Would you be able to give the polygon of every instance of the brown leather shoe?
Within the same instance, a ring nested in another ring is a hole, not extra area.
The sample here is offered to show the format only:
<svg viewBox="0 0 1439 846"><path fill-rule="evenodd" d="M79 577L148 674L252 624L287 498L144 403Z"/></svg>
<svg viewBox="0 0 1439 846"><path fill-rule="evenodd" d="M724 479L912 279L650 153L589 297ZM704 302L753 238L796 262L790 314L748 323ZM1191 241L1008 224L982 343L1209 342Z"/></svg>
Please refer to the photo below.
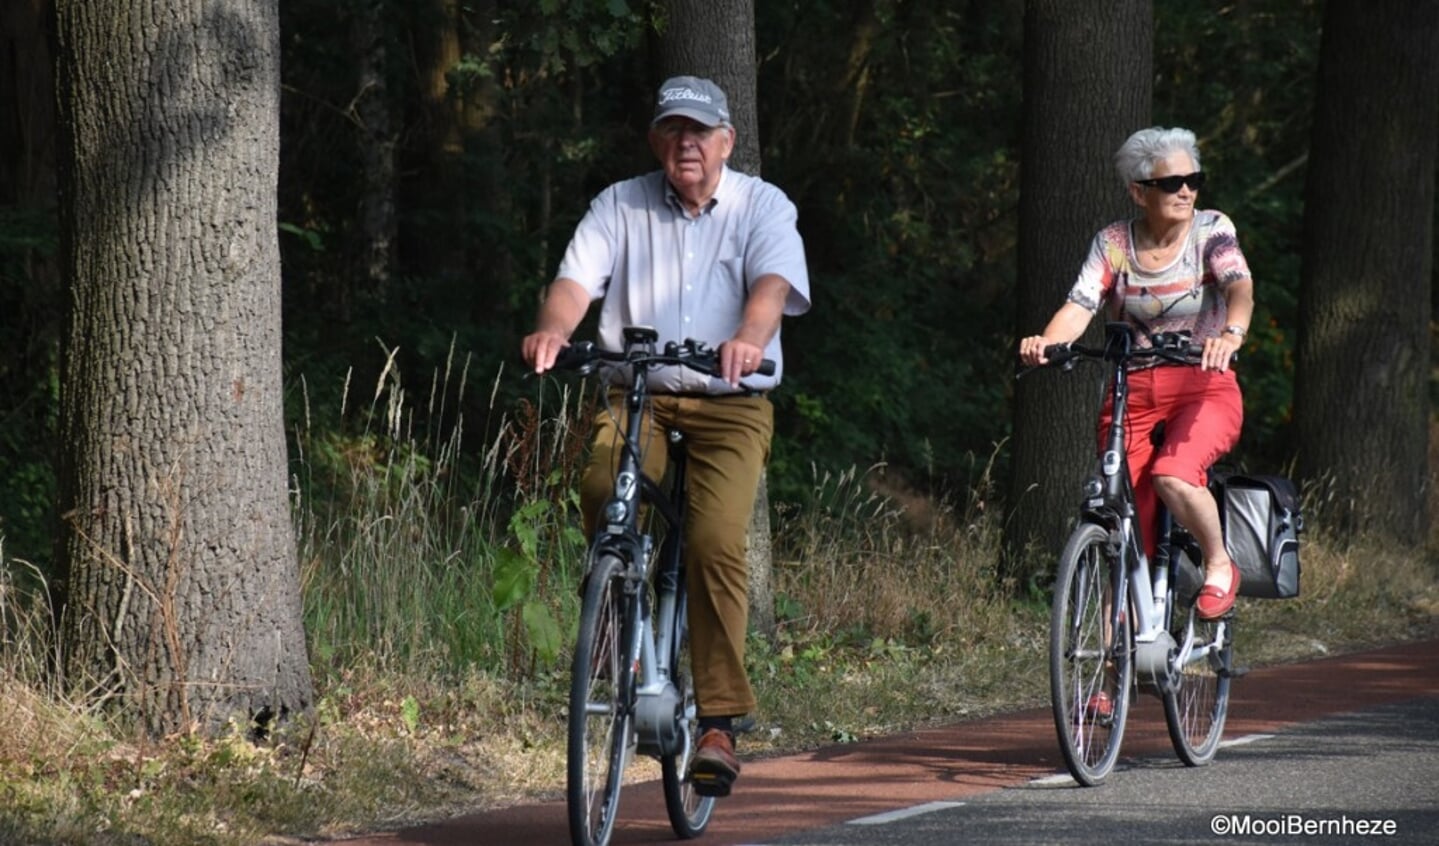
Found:
<svg viewBox="0 0 1439 846"><path fill-rule="evenodd" d="M719 729L709 729L701 737L692 763L690 777L696 792L702 796L724 797L729 795L732 786L739 774L741 766L734 753L733 739L730 734Z"/></svg>

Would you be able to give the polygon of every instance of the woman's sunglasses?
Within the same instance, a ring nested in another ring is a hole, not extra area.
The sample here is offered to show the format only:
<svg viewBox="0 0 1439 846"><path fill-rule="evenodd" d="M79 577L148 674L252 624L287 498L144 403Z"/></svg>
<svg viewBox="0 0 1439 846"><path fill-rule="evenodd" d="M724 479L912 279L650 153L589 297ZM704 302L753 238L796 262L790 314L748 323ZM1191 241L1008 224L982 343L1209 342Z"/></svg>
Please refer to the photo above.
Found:
<svg viewBox="0 0 1439 846"><path fill-rule="evenodd" d="M1198 191L1205 183L1205 174L1201 170L1185 175L1174 175L1157 178L1136 180L1137 184L1149 187L1156 187L1165 193L1172 194L1177 193L1184 184L1193 190Z"/></svg>

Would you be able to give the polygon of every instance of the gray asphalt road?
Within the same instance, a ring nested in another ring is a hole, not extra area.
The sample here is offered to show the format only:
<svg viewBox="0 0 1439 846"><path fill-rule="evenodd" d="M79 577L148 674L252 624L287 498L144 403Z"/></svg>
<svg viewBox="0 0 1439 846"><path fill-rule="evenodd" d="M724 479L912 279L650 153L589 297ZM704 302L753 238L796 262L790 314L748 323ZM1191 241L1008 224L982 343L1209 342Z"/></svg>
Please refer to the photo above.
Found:
<svg viewBox="0 0 1439 846"><path fill-rule="evenodd" d="M1207 768L1186 768L1171 755L1125 760L1103 787L1080 788L1066 776L1043 778L985 794L929 803L765 841L773 846L938 846L942 844L1279 844L1439 844L1439 699L1426 697L1336 716L1266 734L1232 737Z"/></svg>

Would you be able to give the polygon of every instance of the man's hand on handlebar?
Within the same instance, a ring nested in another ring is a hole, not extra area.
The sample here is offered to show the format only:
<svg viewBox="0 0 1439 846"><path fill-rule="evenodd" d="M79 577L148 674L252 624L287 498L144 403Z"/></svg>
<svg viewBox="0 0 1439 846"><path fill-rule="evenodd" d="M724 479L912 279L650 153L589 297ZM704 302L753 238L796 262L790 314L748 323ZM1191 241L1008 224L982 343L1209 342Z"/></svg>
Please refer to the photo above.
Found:
<svg viewBox="0 0 1439 846"><path fill-rule="evenodd" d="M732 386L738 386L741 379L755 372L763 360L763 349L740 339L733 339L720 345L719 350L720 377Z"/></svg>
<svg viewBox="0 0 1439 846"><path fill-rule="evenodd" d="M535 374L542 374L552 368L560 351L568 345L569 341L564 335L553 331L537 331L525 337L522 342L522 356L527 365L532 368Z"/></svg>

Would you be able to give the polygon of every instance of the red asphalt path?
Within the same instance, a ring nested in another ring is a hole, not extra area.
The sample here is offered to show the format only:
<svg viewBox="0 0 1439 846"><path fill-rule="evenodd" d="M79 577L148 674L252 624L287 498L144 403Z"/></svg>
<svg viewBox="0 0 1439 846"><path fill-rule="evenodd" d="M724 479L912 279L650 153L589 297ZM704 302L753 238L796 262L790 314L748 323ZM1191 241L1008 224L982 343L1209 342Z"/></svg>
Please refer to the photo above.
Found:
<svg viewBox="0 0 1439 846"><path fill-rule="evenodd" d="M1063 771L1050 709L1039 708L783 757L746 761L734 795L721 801L701 843L705 846L756 843L790 832L811 829L933 801L953 801ZM1254 670L1234 683L1225 735L1230 738L1273 732L1291 725L1394 702L1439 695L1439 641L1423 641L1330 658ZM513 844L560 844L569 842L563 801L484 812L392 832L341 841L347 846L509 846ZM658 781L626 787L612 844L673 842ZM1130 716L1122 753L1128 758L1171 750L1159 699L1141 694Z"/></svg>

